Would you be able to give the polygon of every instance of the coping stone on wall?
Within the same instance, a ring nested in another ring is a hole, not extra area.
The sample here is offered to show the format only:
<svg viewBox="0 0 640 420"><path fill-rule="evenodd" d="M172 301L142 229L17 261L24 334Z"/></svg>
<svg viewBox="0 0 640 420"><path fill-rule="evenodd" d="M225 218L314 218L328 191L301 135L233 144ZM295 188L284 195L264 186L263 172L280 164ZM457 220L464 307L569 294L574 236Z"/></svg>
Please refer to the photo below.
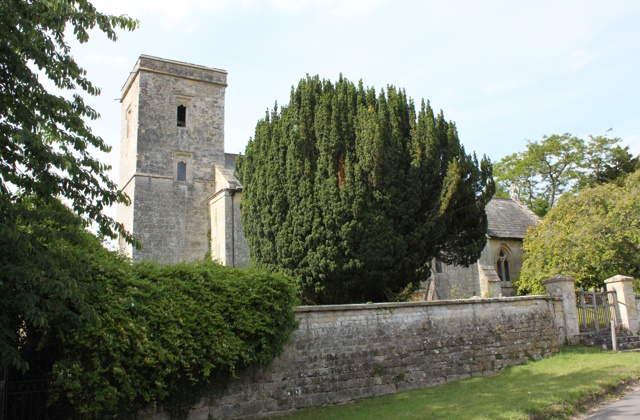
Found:
<svg viewBox="0 0 640 420"><path fill-rule="evenodd" d="M434 306L465 305L472 304L484 304L496 302L506 302L521 301L545 299L550 300L562 300L555 297L551 297L543 295L529 295L527 296L484 298L456 299L449 300L429 301L401 302L381 303L350 304L336 305L312 305L295 307L293 312L310 312L333 311L345 311L365 309L385 309Z"/></svg>

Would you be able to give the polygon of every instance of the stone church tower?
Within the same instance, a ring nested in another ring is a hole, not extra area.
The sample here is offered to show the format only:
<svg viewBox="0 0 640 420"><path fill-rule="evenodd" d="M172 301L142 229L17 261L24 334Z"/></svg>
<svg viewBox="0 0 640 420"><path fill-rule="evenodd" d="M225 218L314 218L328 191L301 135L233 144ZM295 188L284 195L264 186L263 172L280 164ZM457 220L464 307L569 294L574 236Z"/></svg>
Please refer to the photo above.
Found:
<svg viewBox="0 0 640 420"><path fill-rule="evenodd" d="M143 243L143 249L136 250L121 240L120 247L135 261L153 259L168 263L197 259L209 255L226 265L240 266L248 264L248 253L240 222L239 204L243 186L232 176L235 157L224 153L224 112L227 71L141 55L122 89L122 111L120 177L120 186L132 201L130 206L119 205L118 220Z"/></svg>

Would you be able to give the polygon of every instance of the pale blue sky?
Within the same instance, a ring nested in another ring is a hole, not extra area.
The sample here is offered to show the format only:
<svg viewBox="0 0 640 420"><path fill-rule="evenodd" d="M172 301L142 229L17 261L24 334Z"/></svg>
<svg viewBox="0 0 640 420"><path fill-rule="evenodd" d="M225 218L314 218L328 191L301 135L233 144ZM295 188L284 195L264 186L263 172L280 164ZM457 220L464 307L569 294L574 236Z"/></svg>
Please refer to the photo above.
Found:
<svg viewBox="0 0 640 420"><path fill-rule="evenodd" d="M507 154L523 150L527 140L540 140L543 135L570 133L580 136L599 135L613 127L612 135L622 138L635 154L640 154L640 1L597 0L565 1L501 1L273 0L100 0L92 2L102 11L117 14L125 13L141 20L140 30L121 34L116 44L96 33L87 45L73 47L74 57L88 72L88 77L104 90L100 98L89 101L103 115L93 129L115 148L106 159L114 166L113 179L117 180L120 133L120 90L140 53L228 70L226 98L226 152L242 152L258 121L277 99L279 104L287 104L291 87L308 73L335 81L341 71L348 79L379 89L389 84L404 88L418 105L422 97L456 123L466 151L486 154L495 162Z"/></svg>

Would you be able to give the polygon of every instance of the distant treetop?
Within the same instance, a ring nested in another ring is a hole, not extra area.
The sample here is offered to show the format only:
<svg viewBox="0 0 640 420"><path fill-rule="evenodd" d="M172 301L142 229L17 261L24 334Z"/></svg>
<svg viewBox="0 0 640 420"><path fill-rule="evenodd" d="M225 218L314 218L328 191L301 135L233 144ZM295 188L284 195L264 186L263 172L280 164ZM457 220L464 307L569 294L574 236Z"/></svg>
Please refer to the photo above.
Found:
<svg viewBox="0 0 640 420"><path fill-rule="evenodd" d="M587 187L618 180L622 176L640 168L638 157L629 153L629 148L619 146L621 139L604 136L590 136L587 141L567 133L562 135L544 136L541 141L528 142L526 150L505 157L495 165L495 175L497 186L497 196L505 198L513 194L535 212L542 217L555 205L559 197L566 192L577 192Z"/></svg>

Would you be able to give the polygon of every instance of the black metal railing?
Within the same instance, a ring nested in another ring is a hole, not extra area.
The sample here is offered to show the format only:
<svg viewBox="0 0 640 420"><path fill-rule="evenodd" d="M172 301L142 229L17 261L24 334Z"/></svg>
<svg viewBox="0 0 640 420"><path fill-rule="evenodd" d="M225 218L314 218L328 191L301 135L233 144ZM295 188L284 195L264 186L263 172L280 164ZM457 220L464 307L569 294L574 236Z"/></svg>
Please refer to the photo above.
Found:
<svg viewBox="0 0 640 420"><path fill-rule="evenodd" d="M59 354L54 346L47 346L43 349L30 351L25 356L29 363L29 370L24 373L11 366L6 366L5 386L3 402L0 413L0 419L5 420L13 419L36 420L44 420L66 418L60 404L54 405L49 404L50 371Z"/></svg>

